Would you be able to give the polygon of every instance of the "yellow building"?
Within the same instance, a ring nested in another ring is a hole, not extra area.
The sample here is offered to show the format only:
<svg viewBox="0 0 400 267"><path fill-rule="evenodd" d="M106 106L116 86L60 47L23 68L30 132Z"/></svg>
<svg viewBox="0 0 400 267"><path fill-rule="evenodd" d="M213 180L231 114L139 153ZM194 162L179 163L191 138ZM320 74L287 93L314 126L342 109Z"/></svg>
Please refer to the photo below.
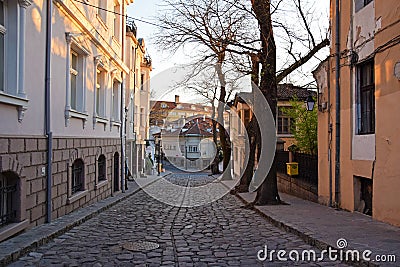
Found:
<svg viewBox="0 0 400 267"><path fill-rule="evenodd" d="M400 146L400 127L395 120L395 114L400 114L400 44L399 32L400 20L400 0L365 0L345 1L331 0L331 23L332 27L331 56L313 73L318 83L319 97L318 129L319 159L319 202L340 207L347 210L363 212L378 220L400 226L400 204L399 200L400 174L399 154Z"/></svg>

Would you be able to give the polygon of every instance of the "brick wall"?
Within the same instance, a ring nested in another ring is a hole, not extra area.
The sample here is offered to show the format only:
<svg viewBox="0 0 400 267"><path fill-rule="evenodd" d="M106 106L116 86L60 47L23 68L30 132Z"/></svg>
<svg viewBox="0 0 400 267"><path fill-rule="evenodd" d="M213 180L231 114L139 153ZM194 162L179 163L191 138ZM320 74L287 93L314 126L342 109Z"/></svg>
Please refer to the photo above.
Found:
<svg viewBox="0 0 400 267"><path fill-rule="evenodd" d="M82 207L93 203L112 195L113 157L115 152L120 153L120 139L60 138L55 138L53 141L53 158L52 171L53 175L52 188L52 218L54 219L64 215ZM42 173L42 168L45 168L47 164L47 140L44 138L28 138L0 137L0 165L0 171L19 170L20 181L23 185L25 198L21 208L22 212L25 216L21 217L28 219L30 223L30 228L44 223L46 216L46 193L47 179L46 175ZM82 158L85 164L85 196L68 204L68 166L71 166L74 158ZM98 185L96 174L96 160L101 154L105 154L107 165L106 169L107 177L107 181Z"/></svg>

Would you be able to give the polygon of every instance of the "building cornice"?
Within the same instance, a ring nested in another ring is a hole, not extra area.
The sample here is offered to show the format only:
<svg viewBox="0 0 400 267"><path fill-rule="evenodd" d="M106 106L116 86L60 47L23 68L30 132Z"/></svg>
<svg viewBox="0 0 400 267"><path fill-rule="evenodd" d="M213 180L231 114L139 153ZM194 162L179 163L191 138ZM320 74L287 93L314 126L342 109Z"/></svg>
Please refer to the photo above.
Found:
<svg viewBox="0 0 400 267"><path fill-rule="evenodd" d="M34 2L31 0L18 0L18 1L21 7L22 6L23 8L27 8Z"/></svg>

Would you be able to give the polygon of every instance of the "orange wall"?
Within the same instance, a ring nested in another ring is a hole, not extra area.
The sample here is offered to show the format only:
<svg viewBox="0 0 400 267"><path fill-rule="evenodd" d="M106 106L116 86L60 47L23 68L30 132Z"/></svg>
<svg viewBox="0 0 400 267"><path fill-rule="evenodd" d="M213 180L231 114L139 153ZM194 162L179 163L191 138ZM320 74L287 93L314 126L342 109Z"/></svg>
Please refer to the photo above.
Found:
<svg viewBox="0 0 400 267"><path fill-rule="evenodd" d="M353 115L353 100L355 68L350 66L345 49L351 48L351 27L350 22L352 1L342 1L341 12L341 51L345 53L341 60L341 78L340 82L341 96L341 124L340 193L340 207L352 211L356 209L355 203L358 193L355 194L354 176L361 176L366 178L373 179L373 218L400 226L400 200L399 196L400 182L400 126L397 122L396 114L400 114L400 82L394 75L394 65L400 61L400 45L398 44L388 49L375 53L375 80L376 114L375 122L376 126L374 151L376 160L361 160L353 158L353 134L354 130ZM372 42L374 47L372 51L399 35L400 19L400 0L376 0L369 7L374 6L375 10L374 24L376 28L370 30L375 32L375 36ZM328 204L329 194L329 173L328 152L329 143L328 122L329 115L327 109L323 112L319 112L318 120L319 168L319 202ZM329 77L331 106L330 115L333 126L332 141L332 184L334 197L334 184L335 174L334 170L335 142L335 57L330 57L328 62L330 69ZM332 27L331 54L335 54L335 0L331 0L331 23ZM321 95L320 100L327 101L328 95L328 89ZM367 52L359 51L360 55Z"/></svg>

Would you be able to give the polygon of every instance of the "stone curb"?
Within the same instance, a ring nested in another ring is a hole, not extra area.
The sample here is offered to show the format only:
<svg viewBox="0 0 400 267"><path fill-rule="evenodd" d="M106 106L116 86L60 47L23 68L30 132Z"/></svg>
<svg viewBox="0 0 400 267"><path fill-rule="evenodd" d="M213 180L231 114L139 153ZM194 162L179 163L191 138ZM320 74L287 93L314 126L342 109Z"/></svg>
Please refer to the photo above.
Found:
<svg viewBox="0 0 400 267"><path fill-rule="evenodd" d="M313 237L313 233L309 232L305 232L298 229L294 226L289 223L284 222L278 220L267 214L263 212L255 206L253 206L253 210L258 214L264 218L273 225L289 233L295 234L303 240L308 244L316 247L321 250L325 250L332 246L320 239ZM371 262L365 261L361 259L359 262L355 261L347 261L343 262L354 266L365 266L372 267L381 266ZM237 193L234 195L246 205L250 203Z"/></svg>
<svg viewBox="0 0 400 267"><path fill-rule="evenodd" d="M48 224L43 224L34 228L30 229L26 232L15 237L0 243L0 266L6 266L21 257L27 254L36 248L49 242L53 239L65 233L75 227L83 223L96 216L102 212L125 200L143 189L141 187L133 188L131 192L120 193L116 196L107 198L88 206L61 217ZM171 174L170 172L160 176L160 179ZM154 180L145 186L148 186L158 181L159 179Z"/></svg>

